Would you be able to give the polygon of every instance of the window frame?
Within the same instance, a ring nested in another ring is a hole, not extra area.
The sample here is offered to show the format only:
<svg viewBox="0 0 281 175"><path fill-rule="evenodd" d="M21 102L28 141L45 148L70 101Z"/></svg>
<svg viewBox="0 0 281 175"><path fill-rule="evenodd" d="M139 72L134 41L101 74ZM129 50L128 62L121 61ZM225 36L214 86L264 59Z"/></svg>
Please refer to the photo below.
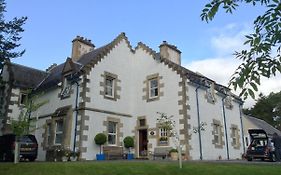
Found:
<svg viewBox="0 0 281 175"><path fill-rule="evenodd" d="M115 98L115 87L116 89L115 84L116 78L109 75L105 75L104 90L104 96L109 98L113 98L111 99ZM112 94L113 95L107 94L108 90L108 89L110 89ZM111 81L111 86L107 84L108 80Z"/></svg>
<svg viewBox="0 0 281 175"><path fill-rule="evenodd" d="M108 121L107 135L107 139L108 145L116 146L117 144L117 139L118 133L116 132L118 132L117 128L118 126L118 122L110 121ZM115 136L112 138L116 138L114 140L114 143L110 143L109 140L109 136ZM114 127L113 128L113 132L110 132L110 124L112 123Z"/></svg>
<svg viewBox="0 0 281 175"><path fill-rule="evenodd" d="M148 80L149 82L148 81L149 87L148 92L149 90L148 94L148 98L150 99L154 99L159 97L159 81L158 77L154 77L156 78L152 78ZM152 87L152 81L156 81L157 85L158 86ZM154 96L152 96L152 92L154 91L154 93L157 92L157 95L154 94ZM156 90L158 91L155 91Z"/></svg>
<svg viewBox="0 0 281 175"><path fill-rule="evenodd" d="M63 143L63 129L64 121L62 120L56 120L55 122L55 126L54 141L54 145L62 145ZM62 138L61 143L56 142L57 140L57 135L61 135ZM58 123L60 123L61 121L62 125L60 132L59 130L58 132Z"/></svg>
<svg viewBox="0 0 281 175"><path fill-rule="evenodd" d="M25 104L24 103L27 98L28 98L28 94L23 92L20 92L19 99L19 105L20 105L24 106ZM23 97L24 95L24 99Z"/></svg>
<svg viewBox="0 0 281 175"><path fill-rule="evenodd" d="M51 131L52 127L52 124L50 123L47 124L46 139L46 144L47 146L51 146L52 142L51 138L52 134L52 129Z"/></svg>
<svg viewBox="0 0 281 175"><path fill-rule="evenodd" d="M221 139L221 128L219 127L222 127L218 124L214 123L213 126L214 124L214 144L217 145L222 145L221 141L220 137ZM217 143L216 140L216 136L217 138Z"/></svg>

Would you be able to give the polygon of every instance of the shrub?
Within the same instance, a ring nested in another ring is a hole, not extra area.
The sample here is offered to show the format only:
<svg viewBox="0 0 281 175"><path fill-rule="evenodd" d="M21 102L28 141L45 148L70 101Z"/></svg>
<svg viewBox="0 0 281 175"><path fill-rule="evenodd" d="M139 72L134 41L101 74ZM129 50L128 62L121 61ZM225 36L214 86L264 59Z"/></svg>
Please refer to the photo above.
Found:
<svg viewBox="0 0 281 175"><path fill-rule="evenodd" d="M105 144L107 140L107 139L106 135L102 133L99 133L95 136L94 140L96 144L100 146L100 155L101 153L101 145Z"/></svg>
<svg viewBox="0 0 281 175"><path fill-rule="evenodd" d="M134 141L133 137L129 136L128 136L124 138L123 143L124 141L124 146L127 148L134 147Z"/></svg>
<svg viewBox="0 0 281 175"><path fill-rule="evenodd" d="M170 150L169 153L178 152L177 149L174 148Z"/></svg>

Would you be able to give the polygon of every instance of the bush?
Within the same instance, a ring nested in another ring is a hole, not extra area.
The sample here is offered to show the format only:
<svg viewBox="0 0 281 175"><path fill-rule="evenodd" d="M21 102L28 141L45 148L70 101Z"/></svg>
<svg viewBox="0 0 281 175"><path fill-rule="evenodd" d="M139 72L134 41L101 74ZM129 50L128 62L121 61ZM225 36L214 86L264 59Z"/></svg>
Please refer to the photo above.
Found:
<svg viewBox="0 0 281 175"><path fill-rule="evenodd" d="M97 145L102 145L106 143L107 139L106 135L102 133L99 133L95 136L94 140Z"/></svg>
<svg viewBox="0 0 281 175"><path fill-rule="evenodd" d="M178 152L176 148L175 150L174 148L170 150L169 153Z"/></svg>
<svg viewBox="0 0 281 175"><path fill-rule="evenodd" d="M133 137L129 136L128 136L124 138L123 143L124 141L124 146L127 148L134 147L134 141Z"/></svg>
<svg viewBox="0 0 281 175"><path fill-rule="evenodd" d="M100 155L101 153L101 145L105 144L107 140L107 139L106 135L102 133L99 133L95 136L94 140L96 144L100 146Z"/></svg>

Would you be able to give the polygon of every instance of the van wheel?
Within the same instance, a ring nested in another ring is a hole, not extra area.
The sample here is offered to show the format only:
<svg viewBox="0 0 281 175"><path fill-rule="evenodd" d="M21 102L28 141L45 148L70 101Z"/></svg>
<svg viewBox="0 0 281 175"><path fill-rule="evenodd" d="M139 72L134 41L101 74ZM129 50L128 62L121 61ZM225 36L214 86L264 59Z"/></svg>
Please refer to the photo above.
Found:
<svg viewBox="0 0 281 175"><path fill-rule="evenodd" d="M35 157L31 157L27 159L31 162L35 161L36 158Z"/></svg>
<svg viewBox="0 0 281 175"><path fill-rule="evenodd" d="M252 157L248 157L247 159L248 161L252 161L253 160Z"/></svg>

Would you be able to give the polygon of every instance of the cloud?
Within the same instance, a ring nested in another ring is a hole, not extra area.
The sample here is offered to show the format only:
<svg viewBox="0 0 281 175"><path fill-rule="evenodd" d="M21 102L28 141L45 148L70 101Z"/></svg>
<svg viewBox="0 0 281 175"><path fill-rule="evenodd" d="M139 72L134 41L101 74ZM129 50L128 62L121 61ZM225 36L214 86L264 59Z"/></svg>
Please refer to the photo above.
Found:
<svg viewBox="0 0 281 175"><path fill-rule="evenodd" d="M213 35L210 40L210 43L211 47L215 52L218 56L222 56L229 55L234 53L234 51L241 51L241 50L246 48L246 46L242 44L245 42L245 35L250 33L249 26L247 25L242 25L242 26L232 23L231 23L220 29L213 29Z"/></svg>
<svg viewBox="0 0 281 175"><path fill-rule="evenodd" d="M242 62L233 56L234 51L239 51L246 48L243 44L245 40L244 36L250 33L250 29L249 25L238 25L234 23L231 23L222 28L212 30L212 36L209 41L212 48L215 54L215 56L211 58L200 58L188 63L183 63L183 66L193 71L198 72L220 84L227 86L231 76L235 70ZM281 88L281 76L280 74L275 77L269 78L261 78L261 84L259 87L259 91L255 93L256 97L261 93L267 95L272 92L279 92ZM255 104L255 100L254 100L249 97L245 102L244 107L250 107ZM240 91L238 91L234 94L239 94Z"/></svg>
<svg viewBox="0 0 281 175"><path fill-rule="evenodd" d="M227 57L225 58L212 58L201 60L195 61L191 61L193 62L183 65L187 68L193 71L198 72L222 85L227 86L231 76L234 72L241 62L238 60L233 58ZM256 97L258 97L258 94L262 93L265 95L267 95L272 92L279 92L281 88L281 75L279 74L278 76L270 78L261 78L261 84L259 87L259 91L255 93ZM248 108L255 104L255 100L249 97L245 102L244 107ZM238 91L233 93L238 95L239 93L239 89Z"/></svg>

